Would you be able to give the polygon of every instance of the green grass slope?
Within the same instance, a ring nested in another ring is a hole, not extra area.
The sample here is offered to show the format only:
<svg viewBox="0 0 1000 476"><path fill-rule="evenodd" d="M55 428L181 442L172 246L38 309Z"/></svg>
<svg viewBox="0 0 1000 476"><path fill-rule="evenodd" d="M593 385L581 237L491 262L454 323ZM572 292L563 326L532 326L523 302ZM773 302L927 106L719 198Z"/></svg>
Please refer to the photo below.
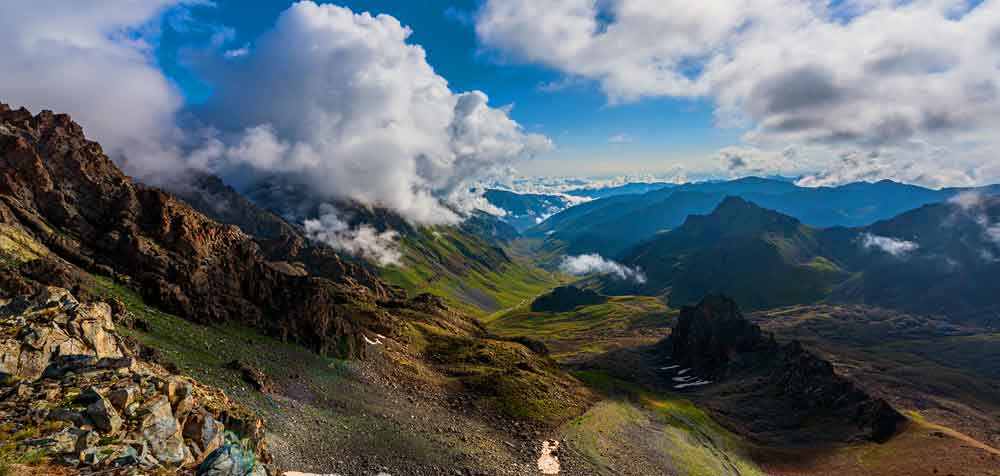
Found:
<svg viewBox="0 0 1000 476"><path fill-rule="evenodd" d="M491 243L482 237L469 233L458 227L439 226L423 228L401 239L404 257L401 264L383 268L380 273L382 278L413 293L429 292L443 298L456 307L473 315L486 315L527 301L563 282L559 275L539 269L526 257L515 254L499 243Z"/></svg>
<svg viewBox="0 0 1000 476"><path fill-rule="evenodd" d="M818 232L795 219L757 206L739 198L729 197L710 215L691 215L682 226L635 248L624 262L643 270L649 280L640 289L647 295L669 294L669 303L675 307L692 304L711 293L723 293L733 297L743 308L756 309L817 301L827 296L834 286L848 277L836 264L823 256L824 249L818 238Z"/></svg>
<svg viewBox="0 0 1000 476"><path fill-rule="evenodd" d="M658 298L643 296L614 296L604 303L579 307L567 312L533 312L530 308L530 301L516 308L484 318L483 322L491 332L504 337L526 336L543 342L551 349L554 359L565 362L578 361L619 347L649 344L662 337L673 322L676 312L671 310Z"/></svg>
<svg viewBox="0 0 1000 476"><path fill-rule="evenodd" d="M562 431L570 452L598 467L601 475L621 475L678 474L694 476L756 476L765 474L750 459L752 447L738 436L726 430L690 401L673 395L650 392L632 384L611 378L600 372L578 372L578 377L608 397L583 415L564 425Z"/></svg>

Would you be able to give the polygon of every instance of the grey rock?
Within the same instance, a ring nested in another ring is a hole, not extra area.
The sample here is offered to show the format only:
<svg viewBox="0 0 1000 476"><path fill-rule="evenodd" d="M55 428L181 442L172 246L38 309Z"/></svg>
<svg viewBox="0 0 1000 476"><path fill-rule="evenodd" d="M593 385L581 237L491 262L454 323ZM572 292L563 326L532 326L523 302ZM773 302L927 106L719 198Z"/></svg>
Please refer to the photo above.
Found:
<svg viewBox="0 0 1000 476"><path fill-rule="evenodd" d="M263 466L256 462L254 455L246 452L236 445L232 444L226 444L211 453L198 467L196 471L196 476L267 476L266 471Z"/></svg>
<svg viewBox="0 0 1000 476"><path fill-rule="evenodd" d="M181 466L190 461L190 454L184 444L180 425L174 417L167 396L159 395L148 402L140 409L139 413L145 415L141 427L142 435L148 443L152 454L162 465L175 467Z"/></svg>
<svg viewBox="0 0 1000 476"><path fill-rule="evenodd" d="M108 399L101 395L99 399L87 407L86 413L97 429L106 434L112 435L118 432L122 424L122 420L117 411Z"/></svg>

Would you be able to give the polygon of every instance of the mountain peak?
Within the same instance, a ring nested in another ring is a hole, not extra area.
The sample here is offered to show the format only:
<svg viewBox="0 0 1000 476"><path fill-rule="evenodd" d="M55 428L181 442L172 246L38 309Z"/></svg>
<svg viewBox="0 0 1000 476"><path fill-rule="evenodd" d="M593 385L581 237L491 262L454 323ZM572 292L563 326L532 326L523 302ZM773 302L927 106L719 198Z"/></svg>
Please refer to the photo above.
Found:
<svg viewBox="0 0 1000 476"><path fill-rule="evenodd" d="M799 227L801 223L793 217L761 207L755 203L736 196L727 196L712 213L705 215L690 215L681 229L691 228L714 232L715 236L752 234L764 232L794 233Z"/></svg>

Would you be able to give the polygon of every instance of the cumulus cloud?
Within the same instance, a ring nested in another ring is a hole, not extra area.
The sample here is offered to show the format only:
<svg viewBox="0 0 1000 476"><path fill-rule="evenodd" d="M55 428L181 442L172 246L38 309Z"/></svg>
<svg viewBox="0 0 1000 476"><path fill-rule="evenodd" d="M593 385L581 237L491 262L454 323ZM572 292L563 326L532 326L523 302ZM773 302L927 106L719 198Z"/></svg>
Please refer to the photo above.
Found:
<svg viewBox="0 0 1000 476"><path fill-rule="evenodd" d="M383 266L400 265L402 256L397 244L398 233L391 230L380 232L368 224L363 224L353 228L339 216L338 212L334 206L325 203L320 205L320 213L318 218L305 220L304 227L307 235L310 239L324 243L338 250L374 261Z"/></svg>
<svg viewBox="0 0 1000 476"><path fill-rule="evenodd" d="M560 265L560 270L566 273L577 276L582 276L592 274L601 274L614 276L622 280L629 280L641 284L646 283L646 276L640 269L629 267L613 261L605 259L597 254L583 254L585 255L569 256L564 257Z"/></svg>
<svg viewBox="0 0 1000 476"><path fill-rule="evenodd" d="M866 233L861 236L861 243L864 248L873 248L878 249L895 257L904 257L919 248L918 244L914 242L883 236Z"/></svg>
<svg viewBox="0 0 1000 476"><path fill-rule="evenodd" d="M350 199L395 210L415 223L454 223L480 202L464 188L483 174L552 147L545 136L527 133L501 108L491 107L484 92L453 92L427 62L423 48L407 42L411 31L389 15L356 14L347 8L300 1L281 14L273 28L255 41L231 46L232 29L194 24L184 7L202 0L93 1L70 9L51 1L13 1L0 4L0 43L6 47L0 58L0 87L4 100L36 110L44 108L71 113L128 172L155 183L184 168L196 168L239 181L272 176L296 182L322 199ZM204 106L185 107L181 96L157 66L153 54L161 22L167 17L175 28L211 30L207 44L186 49L186 61L213 87L213 95Z"/></svg>
<svg viewBox="0 0 1000 476"><path fill-rule="evenodd" d="M826 161L836 162L843 152L878 152L888 165L877 170L882 178L903 175L926 184L951 180L978 182L1000 178L995 162L997 139L994 132L1000 125L1000 48L996 47L996 19L1000 14L1000 1L969 2L962 0L869 1L819 2L808 0L761 0L717 1L567 0L540 3L527 0L487 0L477 19L477 36L489 47L511 59L541 64L563 72L568 77L583 77L597 82L612 104L654 97L711 98L719 125L746 128L745 144L779 152L792 143L818 147Z"/></svg>
<svg viewBox="0 0 1000 476"><path fill-rule="evenodd" d="M342 7L301 1L282 13L273 29L264 34L244 54L235 58L208 54L193 59L210 83L221 86L207 104L196 111L201 119L222 131L232 145L211 167L223 176L248 169L255 174L276 174L297 181L322 197L350 198L368 204L389 207L416 223L454 223L460 220L459 212L474 209L480 202L467 194L468 185L483 175L552 147L547 137L527 133L500 108L489 107L487 95L479 91L455 93L427 62L423 48L406 42L412 32L389 15L358 14Z"/></svg>
<svg viewBox="0 0 1000 476"><path fill-rule="evenodd" d="M280 15L273 28L254 41L233 45L234 30L223 26L197 24L187 8L214 6L206 0L88 1L67 9L63 2L41 0L0 2L0 71L0 98L17 106L71 113L126 171L144 181L164 185L175 183L189 168L214 173L237 185L276 180L306 189L314 202L347 199L391 209L417 224L457 223L466 212L486 205L481 196L470 193L468 185L485 174L553 147L549 138L525 132L508 114L509 109L490 107L485 92L454 92L427 62L423 48L407 42L412 32L389 15L357 14L344 7L297 2ZM156 64L154 52L163 22L175 29L197 33L203 43L188 45L182 56L214 93L203 105L186 106L182 97ZM384 242L384 237L359 230L348 241ZM373 254L378 247L343 245L342 250ZM325 221L321 215L311 222L314 230Z"/></svg>

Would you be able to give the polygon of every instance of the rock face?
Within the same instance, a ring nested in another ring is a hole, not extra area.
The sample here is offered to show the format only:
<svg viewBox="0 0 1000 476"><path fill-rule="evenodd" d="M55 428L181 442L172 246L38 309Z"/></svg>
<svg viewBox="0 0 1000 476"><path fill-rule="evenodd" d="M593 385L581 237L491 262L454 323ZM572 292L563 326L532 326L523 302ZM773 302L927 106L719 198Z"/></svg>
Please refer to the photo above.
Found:
<svg viewBox="0 0 1000 476"><path fill-rule="evenodd" d="M579 288L574 286L563 286L555 288L552 292L538 297L531 305L531 310L535 312L564 312L572 310L579 306L594 305L606 302L608 298L592 290Z"/></svg>
<svg viewBox="0 0 1000 476"><path fill-rule="evenodd" d="M754 426L766 422L774 428L760 428L762 434L776 430L792 435L794 430L810 429L824 432L833 439L863 438L881 442L891 438L905 418L884 400L873 397L849 380L837 374L831 363L807 351L796 341L780 345L771 334L765 335L758 326L745 319L732 299L718 294L705 297L697 306L684 306L672 334L657 346L685 375L682 379L706 379L717 383L710 401L720 412Z"/></svg>
<svg viewBox="0 0 1000 476"><path fill-rule="evenodd" d="M246 469L262 476L269 458L259 418L253 417L219 391L165 371L161 367L137 359L115 331L108 303L81 303L67 290L49 287L0 304L0 358L4 379L0 384L0 425L11 434L36 434L31 438L12 441L22 450L42 450L83 473L100 472L115 466L118 474L148 474L160 467L190 471L223 445L227 430L238 430L252 445L241 450L253 463Z"/></svg>
<svg viewBox="0 0 1000 476"><path fill-rule="evenodd" d="M109 304L103 303L80 304L66 289L47 287L32 296L21 295L0 308L0 317L5 323L4 336L0 343L0 380L35 380L43 376L57 377L72 371L76 372L103 369L129 368L134 362L122 352L118 337L112 332L114 328Z"/></svg>
<svg viewBox="0 0 1000 476"><path fill-rule="evenodd" d="M152 303L165 310L202 323L233 321L259 328L272 336L297 341L321 353L347 357L364 357L363 330L383 331L391 315L377 305L380 301L405 298L362 267L345 262L330 250L305 246L300 236L274 216L258 211L244 199L222 216L263 236L259 242L236 226L219 224L162 190L132 183L68 116L44 111L34 117L24 109L12 110L0 103L0 232L42 245L40 250L19 250L27 268L29 263L48 263L40 268L52 279L64 277L60 285L72 286L71 271L54 273L52 269L77 268L132 284ZM208 184L216 194L234 199L239 195L220 184ZM45 345L47 336L36 336L37 345Z"/></svg>

